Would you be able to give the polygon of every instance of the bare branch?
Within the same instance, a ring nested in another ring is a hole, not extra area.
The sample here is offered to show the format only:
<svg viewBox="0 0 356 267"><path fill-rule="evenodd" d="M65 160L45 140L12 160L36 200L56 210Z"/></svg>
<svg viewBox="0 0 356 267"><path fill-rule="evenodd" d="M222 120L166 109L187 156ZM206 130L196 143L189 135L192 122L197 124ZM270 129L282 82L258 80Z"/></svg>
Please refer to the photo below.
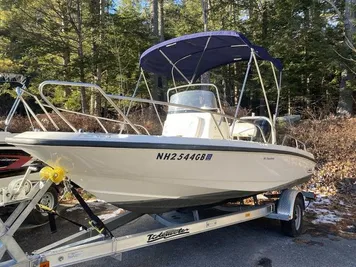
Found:
<svg viewBox="0 0 356 267"><path fill-rule="evenodd" d="M334 3L330 0L325 0L327 3L331 5L334 10L342 20L347 21L348 24L353 26L352 22L345 16L344 16ZM345 29L344 28L344 32L345 44L354 52L356 52L356 48L355 47L348 37ZM345 22L344 23L345 25Z"/></svg>
<svg viewBox="0 0 356 267"><path fill-rule="evenodd" d="M356 72L350 68L347 64L344 65L354 74L356 74Z"/></svg>
<svg viewBox="0 0 356 267"><path fill-rule="evenodd" d="M348 60L346 61L351 61L356 63L356 60L355 60L351 58L347 58L343 56L334 49L333 49L336 54L343 59Z"/></svg>
<svg viewBox="0 0 356 267"><path fill-rule="evenodd" d="M356 52L356 49L349 39L348 40L347 36L343 36L345 37L345 43L352 51Z"/></svg>

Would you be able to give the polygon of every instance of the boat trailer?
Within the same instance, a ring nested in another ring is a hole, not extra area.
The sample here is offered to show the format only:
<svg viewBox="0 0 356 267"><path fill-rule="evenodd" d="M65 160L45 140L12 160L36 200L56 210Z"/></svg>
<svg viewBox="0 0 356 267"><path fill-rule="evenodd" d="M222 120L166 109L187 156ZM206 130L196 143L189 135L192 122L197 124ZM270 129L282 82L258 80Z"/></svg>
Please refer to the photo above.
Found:
<svg viewBox="0 0 356 267"><path fill-rule="evenodd" d="M93 226L88 229L81 230L77 233L28 254L24 252L14 238L14 234L44 194L53 183L51 179L38 181L27 195L21 193L21 186L26 185L26 177L31 171L31 166L24 176L21 185L13 195L1 198L0 207L12 204L19 204L15 210L4 223L0 218L0 255L2 259L6 251L12 259L0 262L0 266L22 266L27 267L38 266L42 267L57 266L65 266L109 256L121 260L123 252L174 240L236 224L264 217L281 220L283 232L294 237L301 232L304 204L304 197L313 199L313 194L307 194L303 197L302 193L296 190L285 190L279 196L278 201L260 205L225 206L212 208L220 215L206 215L204 209L187 212L178 212L174 211L162 214L150 215L157 221L166 226L162 228L131 235L116 237L106 234ZM103 222L109 233L119 227L144 215L138 213L126 212ZM5 189L1 189L0 194L8 193Z"/></svg>

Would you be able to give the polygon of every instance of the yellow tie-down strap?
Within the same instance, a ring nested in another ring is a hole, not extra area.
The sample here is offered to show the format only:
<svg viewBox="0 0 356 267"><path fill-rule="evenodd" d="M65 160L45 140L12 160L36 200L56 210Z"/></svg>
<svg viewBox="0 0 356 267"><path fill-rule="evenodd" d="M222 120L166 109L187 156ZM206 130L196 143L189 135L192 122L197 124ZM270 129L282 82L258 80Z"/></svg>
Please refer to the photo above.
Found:
<svg viewBox="0 0 356 267"><path fill-rule="evenodd" d="M50 179L53 183L58 184L62 182L65 178L66 176L66 172L64 168L58 166L51 168L53 167L46 166L40 170L40 176L41 178L46 180Z"/></svg>
<svg viewBox="0 0 356 267"><path fill-rule="evenodd" d="M101 229L99 229L99 228L95 226L94 221L89 220L91 221L88 222L90 226L94 228L99 234L102 234L105 229L104 227Z"/></svg>
<svg viewBox="0 0 356 267"><path fill-rule="evenodd" d="M47 206L39 203L38 202L37 206L44 211L49 212L55 213L57 212Z"/></svg>

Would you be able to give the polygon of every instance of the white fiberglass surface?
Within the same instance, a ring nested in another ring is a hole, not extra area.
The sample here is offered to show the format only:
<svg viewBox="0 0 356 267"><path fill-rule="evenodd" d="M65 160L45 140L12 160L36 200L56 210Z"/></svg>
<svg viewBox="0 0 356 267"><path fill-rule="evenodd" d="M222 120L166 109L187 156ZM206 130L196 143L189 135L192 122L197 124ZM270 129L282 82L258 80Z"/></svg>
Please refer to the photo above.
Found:
<svg viewBox="0 0 356 267"><path fill-rule="evenodd" d="M39 146L23 146L24 150L37 156L51 165L59 165L65 168L70 178L81 186L104 200L114 202L140 200L156 198L177 198L187 196L213 193L232 190L247 191L264 191L299 179L311 174L314 163L306 158L290 155L286 155L275 153L265 153L220 151L186 150L114 148L62 146L54 147L37 145Z"/></svg>
<svg viewBox="0 0 356 267"><path fill-rule="evenodd" d="M6 143L5 140L5 138L14 136L15 134L3 131L0 131L0 144L2 144Z"/></svg>
<svg viewBox="0 0 356 267"><path fill-rule="evenodd" d="M145 143L161 145L162 144L169 144L190 145L194 146L199 145L209 146L207 145L216 146L246 148L275 150L291 152L314 158L312 154L306 151L292 147L247 141L238 140L199 138L182 137L172 136L157 136L116 134L94 133L55 132L32 132L30 131L16 135L11 139L10 144L16 144L18 142L22 143L22 140L28 140L36 142L36 140L70 140L74 142L76 141L80 142L81 141L93 142L93 145L96 141L101 142L113 142L138 143Z"/></svg>
<svg viewBox="0 0 356 267"><path fill-rule="evenodd" d="M59 165L65 168L72 180L101 199L112 202L167 198L175 198L234 190L263 191L297 180L311 174L315 163L301 155L312 157L310 153L292 148L275 145L232 140L216 140L201 138L190 138L155 136L90 133L34 132L27 132L9 139L11 143L51 165ZM244 151L229 151L215 147L239 147ZM30 144L48 140L55 140L52 146L43 144ZM179 145L175 149L165 148L168 144ZM103 142L108 142L115 147L103 147ZM279 152L277 150L297 153L292 155ZM260 150L258 152L248 152L252 148ZM205 146L204 150L199 150L199 145ZM64 145L69 139L72 144ZM145 144L151 144L148 148ZM206 147L212 146L211 150Z"/></svg>

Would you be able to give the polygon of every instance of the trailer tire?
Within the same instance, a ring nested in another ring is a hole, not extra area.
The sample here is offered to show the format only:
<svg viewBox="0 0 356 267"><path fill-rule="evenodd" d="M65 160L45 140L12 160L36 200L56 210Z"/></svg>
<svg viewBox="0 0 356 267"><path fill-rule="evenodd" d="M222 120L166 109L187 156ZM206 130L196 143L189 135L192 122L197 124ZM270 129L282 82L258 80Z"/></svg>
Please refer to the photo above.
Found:
<svg viewBox="0 0 356 267"><path fill-rule="evenodd" d="M302 234L303 226L304 205L304 201L303 197L297 196L295 200L293 211L293 219L289 221L281 221L281 228L283 233L288 236L292 237L296 237Z"/></svg>
<svg viewBox="0 0 356 267"><path fill-rule="evenodd" d="M56 209L58 205L58 193L57 189L53 186L51 186L43 196L39 202L40 203L47 206L52 209L56 210ZM46 212L42 212L37 209L34 209L29 215L26 220L27 223L35 225L40 225L48 222L48 215Z"/></svg>

